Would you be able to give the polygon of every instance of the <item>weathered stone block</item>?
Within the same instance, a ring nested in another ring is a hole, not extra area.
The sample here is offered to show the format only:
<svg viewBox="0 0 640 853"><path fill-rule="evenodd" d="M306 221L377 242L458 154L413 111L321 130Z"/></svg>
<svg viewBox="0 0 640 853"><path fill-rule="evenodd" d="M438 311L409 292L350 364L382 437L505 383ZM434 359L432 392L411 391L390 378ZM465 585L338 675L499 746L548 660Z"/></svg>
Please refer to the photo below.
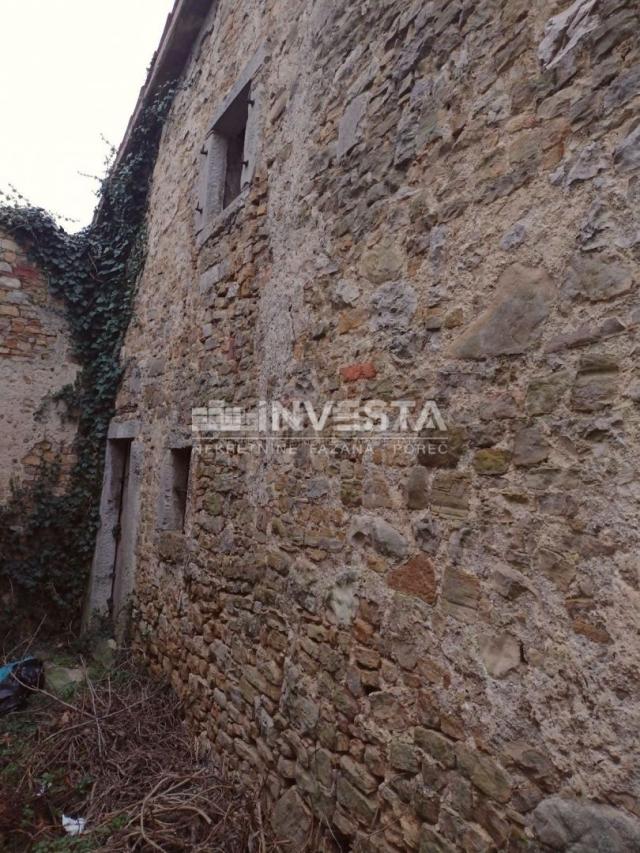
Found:
<svg viewBox="0 0 640 853"><path fill-rule="evenodd" d="M420 830L418 853L456 853L456 847L445 838L430 827L424 824Z"/></svg>
<svg viewBox="0 0 640 853"><path fill-rule="evenodd" d="M623 173L640 169L640 125L634 128L619 144L616 148L614 154L614 159L617 169Z"/></svg>
<svg viewBox="0 0 640 853"><path fill-rule="evenodd" d="M348 780L345 775L340 774L338 778L336 786L337 801L343 807L346 812L352 816L358 821L366 825L371 825L377 813L377 802L375 798L366 796L362 793L353 785Z"/></svg>
<svg viewBox="0 0 640 853"><path fill-rule="evenodd" d="M360 288L353 282L342 278L335 286L333 292L333 303L338 307L351 307L356 304L360 295Z"/></svg>
<svg viewBox="0 0 640 853"><path fill-rule="evenodd" d="M340 373L344 382L353 382L362 379L372 379L376 377L376 369L373 362L363 362L344 366L340 368Z"/></svg>
<svg viewBox="0 0 640 853"><path fill-rule="evenodd" d="M527 414L534 415L549 414L555 410L559 403L563 394L570 386L570 378L567 371L561 371L548 376L534 377L527 388L526 401Z"/></svg>
<svg viewBox="0 0 640 853"><path fill-rule="evenodd" d="M423 509L429 506L429 486L427 474L427 470L422 466L419 465L411 467L407 482L407 505L409 509Z"/></svg>
<svg viewBox="0 0 640 853"><path fill-rule="evenodd" d="M206 508L209 514L214 516L220 515L223 505L223 500L221 495L214 491L210 491L206 496L204 502Z"/></svg>
<svg viewBox="0 0 640 853"><path fill-rule="evenodd" d="M362 482L355 480L342 480L340 486L340 496L342 504L348 507L358 507L362 505Z"/></svg>
<svg viewBox="0 0 640 853"><path fill-rule="evenodd" d="M539 839L554 850L564 851L569 850L573 853L593 853L597 850L603 853L636 853L640 848L640 821L620 810L610 806L584 800L566 799L555 796L542 801L534 811L534 828Z"/></svg>
<svg viewBox="0 0 640 853"><path fill-rule="evenodd" d="M179 562L184 557L186 545L184 533L171 531L163 531L159 534L158 541L158 552L161 558L171 563Z"/></svg>
<svg viewBox="0 0 640 853"><path fill-rule="evenodd" d="M350 536L351 540L356 543L368 542L381 554L392 557L403 558L408 554L408 543L403 535L382 518L378 517L357 517L352 524Z"/></svg>
<svg viewBox="0 0 640 853"><path fill-rule="evenodd" d="M379 778L385 778L386 763L381 750L375 746L367 745L364 751L364 761L366 766L373 775Z"/></svg>
<svg viewBox="0 0 640 853"><path fill-rule="evenodd" d="M524 593L531 590L529 582L522 573L508 566L501 566L494 571L492 580L494 587L500 595L510 600L515 600Z"/></svg>
<svg viewBox="0 0 640 853"><path fill-rule="evenodd" d="M318 702L310 698L302 696L297 696L290 704L292 724L298 729L303 732L310 732L314 730L318 720L319 714Z"/></svg>
<svg viewBox="0 0 640 853"><path fill-rule="evenodd" d="M350 756L342 756L340 760L340 768L351 784L355 785L357 788L365 794L370 794L376 791L378 787L378 782L371 773L369 773L365 766L357 763Z"/></svg>
<svg viewBox="0 0 640 853"><path fill-rule="evenodd" d="M416 813L422 820L435 825L438 820L441 799L440 796L427 786L417 785L414 792L413 803Z"/></svg>
<svg viewBox="0 0 640 853"><path fill-rule="evenodd" d="M538 427L530 427L518 431L514 437L513 460L514 465L521 467L530 467L546 460L549 454L549 446L541 431Z"/></svg>
<svg viewBox="0 0 640 853"><path fill-rule="evenodd" d="M424 555L417 555L409 559L406 563L391 570L387 578L387 583L390 588L402 593L420 598L427 603L433 605L437 597L437 587L434 568L430 559Z"/></svg>
<svg viewBox="0 0 640 853"><path fill-rule="evenodd" d="M414 734L414 739L417 745L423 750L428 753L440 763L444 767L450 769L454 767L456 763L456 759L454 745L448 738L438 732L420 727L416 727Z"/></svg>
<svg viewBox="0 0 640 853"><path fill-rule="evenodd" d="M10 276L6 276L2 275L4 276L0 276L0 288L12 289L16 289L16 290L21 288L21 282L18 278ZM7 264L6 267L8 267L8 271L11 271L12 267Z"/></svg>
<svg viewBox="0 0 640 853"><path fill-rule="evenodd" d="M456 753L459 766L468 777L472 783L488 797L501 803L506 803L510 799L512 788L511 780L507 772L492 759L472 749L463 743L457 743L456 748Z"/></svg>
<svg viewBox="0 0 640 853"><path fill-rule="evenodd" d="M420 754L414 745L400 738L394 738L389 745L389 764L395 769L410 773L418 773L420 769Z"/></svg>
<svg viewBox="0 0 640 853"><path fill-rule="evenodd" d="M463 428L451 427L445 432L434 431L425 433L420 437L425 439L424 447L419 448L417 458L419 464L428 468L455 468L467 447L467 433Z"/></svg>
<svg viewBox="0 0 640 853"><path fill-rule="evenodd" d="M593 302L612 299L629 291L633 284L633 279L630 269L614 258L610 259L597 255L577 255L572 261L564 288L569 295L579 295Z"/></svg>
<svg viewBox="0 0 640 853"><path fill-rule="evenodd" d="M408 328L415 313L417 305L417 295L415 290L405 282L390 282L379 287L374 293L371 300L372 308L372 315L371 326L374 331L391 331L402 332Z"/></svg>
<svg viewBox="0 0 640 853"><path fill-rule="evenodd" d="M440 536L438 523L428 515L415 521L413 528L414 535L416 543L421 550L432 556L437 552L440 541Z"/></svg>
<svg viewBox="0 0 640 853"><path fill-rule="evenodd" d="M433 511L443 515L450 515L456 517L464 517L468 511L469 501L468 487L469 483L468 476L451 472L440 472L434 478L431 491L431 506Z"/></svg>
<svg viewBox="0 0 640 853"><path fill-rule="evenodd" d="M389 281L395 281L401 276L404 263L404 254L395 242L389 238L384 238L379 244L365 252L362 261L362 271L365 277L374 283L379 284Z"/></svg>
<svg viewBox="0 0 640 853"><path fill-rule="evenodd" d="M371 693L369 696L370 710L371 718L376 722L383 725L391 731L401 731L405 729L407 725L407 714L401 702L392 694L385 691Z"/></svg>
<svg viewBox="0 0 640 853"><path fill-rule="evenodd" d="M473 466L477 473L484 476L496 476L504 474L508 471L511 459L511 453L506 450L495 448L488 448L477 451L473 460Z"/></svg>
<svg viewBox="0 0 640 853"><path fill-rule="evenodd" d="M535 747L523 741L515 741L508 746L506 751L516 764L526 772L528 776L532 778L549 790L553 790L558 782L558 773L548 754L540 748Z"/></svg>
<svg viewBox="0 0 640 853"><path fill-rule="evenodd" d="M519 641L510 634L503 633L498 635L491 635L483 637L480 642L480 651L485 668L490 675L496 678L502 678L512 670L517 668L521 662L521 650Z"/></svg>
<svg viewBox="0 0 640 853"><path fill-rule="evenodd" d="M613 642L612 638L606 628L600 624L596 624L584 618L577 618L573 620L572 625L574 632L583 636L595 643L607 645Z"/></svg>
<svg viewBox="0 0 640 853"><path fill-rule="evenodd" d="M473 608L477 607L480 595L480 582L475 576L454 567L448 567L445 571L443 580L442 595L446 601L452 604L467 608Z"/></svg>
<svg viewBox="0 0 640 853"><path fill-rule="evenodd" d="M279 841L290 844L293 850L303 849L307 842L312 825L312 815L295 789L290 787L282 796L276 804L271 814L271 824L274 832Z"/></svg>
<svg viewBox="0 0 640 853"><path fill-rule="evenodd" d="M483 359L500 355L516 355L526 352L535 342L541 325L550 313L555 296L555 289L546 271L516 264L508 268L500 277L497 292L490 307L454 342L449 351L452 357L464 359Z"/></svg>
<svg viewBox="0 0 640 853"><path fill-rule="evenodd" d="M366 111L368 100L368 95L362 94L352 100L348 105L340 121L336 153L338 160L342 159L354 146L358 140L360 131L361 123Z"/></svg>
<svg viewBox="0 0 640 853"><path fill-rule="evenodd" d="M534 554L534 565L537 570L541 572L561 589L567 591L576 574L576 569L568 557L554 550L547 548L541 548Z"/></svg>
<svg viewBox="0 0 640 853"><path fill-rule="evenodd" d="M581 412L595 412L607 407L613 402L618 392L618 374L619 366L616 359L605 354L592 354L583 358L580 363L578 376L574 385L571 401L572 408Z"/></svg>
<svg viewBox="0 0 640 853"><path fill-rule="evenodd" d="M502 236L500 243L500 248L507 251L517 248L519 246L525 241L527 232L525 222L517 222Z"/></svg>

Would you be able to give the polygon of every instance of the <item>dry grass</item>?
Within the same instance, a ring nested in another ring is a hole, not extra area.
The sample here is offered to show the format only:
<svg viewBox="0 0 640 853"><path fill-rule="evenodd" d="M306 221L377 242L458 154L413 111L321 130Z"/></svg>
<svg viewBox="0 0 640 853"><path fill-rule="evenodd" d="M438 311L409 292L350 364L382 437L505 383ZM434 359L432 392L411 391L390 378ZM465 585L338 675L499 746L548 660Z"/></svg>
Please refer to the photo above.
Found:
<svg viewBox="0 0 640 853"><path fill-rule="evenodd" d="M67 701L43 691L32 700L29 710L0 720L0 740L12 762L0 774L0 849L10 851L128 851L224 851L228 853L266 853L275 848L265 834L257 792L242 787L222 768L199 760L192 739L181 723L179 704L174 694L165 686L152 682L128 663L94 681L90 679ZM87 818L87 833L73 838L65 835L61 827L61 814Z"/></svg>

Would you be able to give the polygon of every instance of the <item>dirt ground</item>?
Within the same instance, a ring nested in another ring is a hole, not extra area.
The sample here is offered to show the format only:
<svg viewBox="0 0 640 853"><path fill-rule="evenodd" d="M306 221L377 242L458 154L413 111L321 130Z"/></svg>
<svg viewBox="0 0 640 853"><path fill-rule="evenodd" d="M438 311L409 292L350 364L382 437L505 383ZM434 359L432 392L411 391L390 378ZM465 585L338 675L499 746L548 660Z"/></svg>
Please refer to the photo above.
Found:
<svg viewBox="0 0 640 853"><path fill-rule="evenodd" d="M62 851L210 851L265 853L277 849L268 834L261 810L259 792L242 788L222 766L216 766L209 756L199 755L196 745L182 724L179 702L168 686L152 681L129 659L87 661L72 655L61 659L59 649L56 662L47 664L47 681L43 690L30 694L23 709L0 717L0 849L9 853L55 853ZM63 829L63 815L72 829L80 818L85 831L74 836Z"/></svg>

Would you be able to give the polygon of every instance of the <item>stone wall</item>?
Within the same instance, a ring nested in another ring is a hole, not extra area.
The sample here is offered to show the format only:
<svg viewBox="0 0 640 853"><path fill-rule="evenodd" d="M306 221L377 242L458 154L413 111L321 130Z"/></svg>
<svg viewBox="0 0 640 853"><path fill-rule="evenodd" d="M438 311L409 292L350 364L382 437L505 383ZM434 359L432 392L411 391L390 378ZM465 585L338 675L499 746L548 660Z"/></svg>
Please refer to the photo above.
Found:
<svg viewBox="0 0 640 853"><path fill-rule="evenodd" d="M640 386L637 364L640 168L638 6L634 0L578 0L574 3L497 0L317 2L222 0L202 31L163 137L151 198L149 254L125 348L127 374L118 400L118 421L136 418L144 451L133 633L153 669L170 677L202 742L252 779L262 776L277 832L301 850L315 824L326 828L324 845L375 851L464 851L569 849L585 853L606 836L617 851L639 849L638 670L640 596L637 469ZM173 436L188 434L192 408L220 398L238 404L293 399L435 399L449 427L448 451L414 458L381 446L372 456L269 452L262 457L194 447L185 531L159 530L157 507ZM201 246L193 227L208 122L262 42L268 54L257 72L262 126L255 175L247 196L213 221Z"/></svg>
<svg viewBox="0 0 640 853"><path fill-rule="evenodd" d="M60 462L64 469L68 469L72 460L71 447L76 425L66 417L65 407L54 400L54 395L75 378L78 368L72 356L69 332L61 303L52 297L45 278L29 261L24 250L6 235L0 232L0 387L2 394L0 425L3 437L0 443L0 504L8 498L12 481L18 484L33 480L43 463Z"/></svg>

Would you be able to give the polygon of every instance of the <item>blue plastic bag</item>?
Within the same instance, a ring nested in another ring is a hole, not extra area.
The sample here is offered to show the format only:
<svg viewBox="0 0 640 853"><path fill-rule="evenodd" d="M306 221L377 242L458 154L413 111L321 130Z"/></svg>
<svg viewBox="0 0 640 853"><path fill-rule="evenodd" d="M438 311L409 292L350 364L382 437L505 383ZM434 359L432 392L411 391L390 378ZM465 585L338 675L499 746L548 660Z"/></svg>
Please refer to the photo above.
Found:
<svg viewBox="0 0 640 853"><path fill-rule="evenodd" d="M32 691L44 687L44 669L42 661L33 657L21 659L0 667L0 715L6 714L12 711L21 709Z"/></svg>

